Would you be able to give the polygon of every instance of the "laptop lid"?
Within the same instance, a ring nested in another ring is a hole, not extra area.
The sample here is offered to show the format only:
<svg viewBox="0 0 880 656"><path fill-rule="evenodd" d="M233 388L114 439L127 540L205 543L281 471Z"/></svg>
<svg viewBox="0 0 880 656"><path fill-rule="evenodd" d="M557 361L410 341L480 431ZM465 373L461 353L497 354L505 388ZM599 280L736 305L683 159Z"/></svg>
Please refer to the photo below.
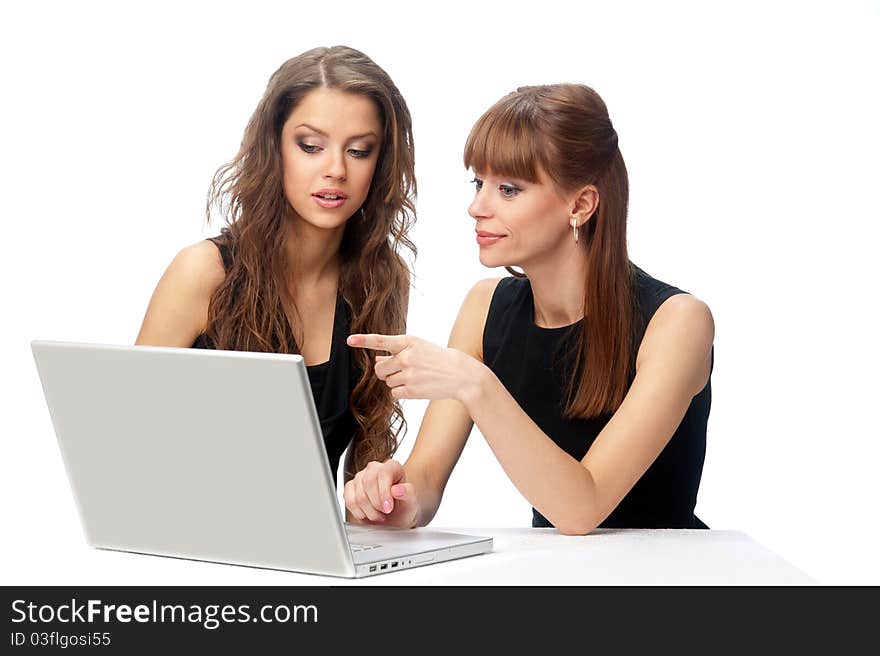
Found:
<svg viewBox="0 0 880 656"><path fill-rule="evenodd" d="M96 547L340 576L353 576L355 571L302 356L142 346L120 346L34 341L31 347L88 544Z"/></svg>

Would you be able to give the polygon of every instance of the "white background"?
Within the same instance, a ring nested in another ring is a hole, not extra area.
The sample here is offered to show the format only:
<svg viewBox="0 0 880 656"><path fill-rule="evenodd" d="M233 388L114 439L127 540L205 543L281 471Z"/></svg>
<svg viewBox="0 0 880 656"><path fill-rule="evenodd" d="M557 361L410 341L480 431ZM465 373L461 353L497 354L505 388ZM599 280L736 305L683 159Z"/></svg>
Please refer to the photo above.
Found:
<svg viewBox="0 0 880 656"><path fill-rule="evenodd" d="M171 258L183 246L217 232L203 225L205 195L213 172L236 153L243 129L271 74L284 60L316 45L346 44L361 49L387 70L406 98L414 118L419 192L416 281L408 331L443 344L465 291L480 278L504 273L481 268L466 207L472 191L460 157L469 127L490 104L518 85L570 81L593 85L608 105L631 177L629 244L632 259L652 275L696 294L711 306L718 327L708 447L697 512L712 528L741 529L823 583L880 583L878 516L877 274L880 162L880 5L876 2L689 4L482 2L447 9L436 3L152 3L139 6L79 2L5 4L0 11L0 170L2 318L0 498L4 538L0 542L0 581L43 584L41 565L86 548L28 344L32 338L132 344L152 290ZM435 524L442 526L528 526L530 510L506 478L476 430L450 482ZM398 455L409 453L425 404L407 402L410 431Z"/></svg>

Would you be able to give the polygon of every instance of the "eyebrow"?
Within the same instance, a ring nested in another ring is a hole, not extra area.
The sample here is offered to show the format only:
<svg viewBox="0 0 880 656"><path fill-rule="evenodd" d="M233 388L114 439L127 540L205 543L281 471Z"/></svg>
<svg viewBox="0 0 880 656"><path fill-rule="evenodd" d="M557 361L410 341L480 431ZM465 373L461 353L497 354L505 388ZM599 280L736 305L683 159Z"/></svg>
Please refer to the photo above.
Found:
<svg viewBox="0 0 880 656"><path fill-rule="evenodd" d="M315 127L305 123L296 126L297 128L304 127L309 129L323 136L328 137L329 135L325 132ZM366 137L371 136L378 138L378 135L371 131L370 132L358 135L355 135L348 138L347 141L350 141Z"/></svg>

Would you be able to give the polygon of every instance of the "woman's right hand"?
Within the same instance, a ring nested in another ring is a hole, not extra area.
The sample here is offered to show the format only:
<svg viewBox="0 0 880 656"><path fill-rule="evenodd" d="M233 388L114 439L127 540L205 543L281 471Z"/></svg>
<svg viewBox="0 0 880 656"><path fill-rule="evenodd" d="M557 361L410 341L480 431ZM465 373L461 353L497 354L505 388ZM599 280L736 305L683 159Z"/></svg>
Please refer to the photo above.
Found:
<svg viewBox="0 0 880 656"><path fill-rule="evenodd" d="M389 460L382 463L372 461L344 486L344 501L353 521L360 523L369 523L398 528L412 528L416 526L419 512L419 504L413 484L406 481L404 467L396 460Z"/></svg>

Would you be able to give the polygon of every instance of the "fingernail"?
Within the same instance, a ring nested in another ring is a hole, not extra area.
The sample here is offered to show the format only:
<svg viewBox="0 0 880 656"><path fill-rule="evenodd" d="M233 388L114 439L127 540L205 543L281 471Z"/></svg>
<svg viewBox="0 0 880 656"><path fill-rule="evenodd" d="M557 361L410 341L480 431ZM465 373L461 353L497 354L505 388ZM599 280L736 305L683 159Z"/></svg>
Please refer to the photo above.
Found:
<svg viewBox="0 0 880 656"><path fill-rule="evenodd" d="M390 500L385 500L383 503L383 511L386 513L390 513L392 509L392 504Z"/></svg>
<svg viewBox="0 0 880 656"><path fill-rule="evenodd" d="M404 486L400 485L395 485L391 487L391 489L392 495L397 496L403 496L405 492Z"/></svg>

